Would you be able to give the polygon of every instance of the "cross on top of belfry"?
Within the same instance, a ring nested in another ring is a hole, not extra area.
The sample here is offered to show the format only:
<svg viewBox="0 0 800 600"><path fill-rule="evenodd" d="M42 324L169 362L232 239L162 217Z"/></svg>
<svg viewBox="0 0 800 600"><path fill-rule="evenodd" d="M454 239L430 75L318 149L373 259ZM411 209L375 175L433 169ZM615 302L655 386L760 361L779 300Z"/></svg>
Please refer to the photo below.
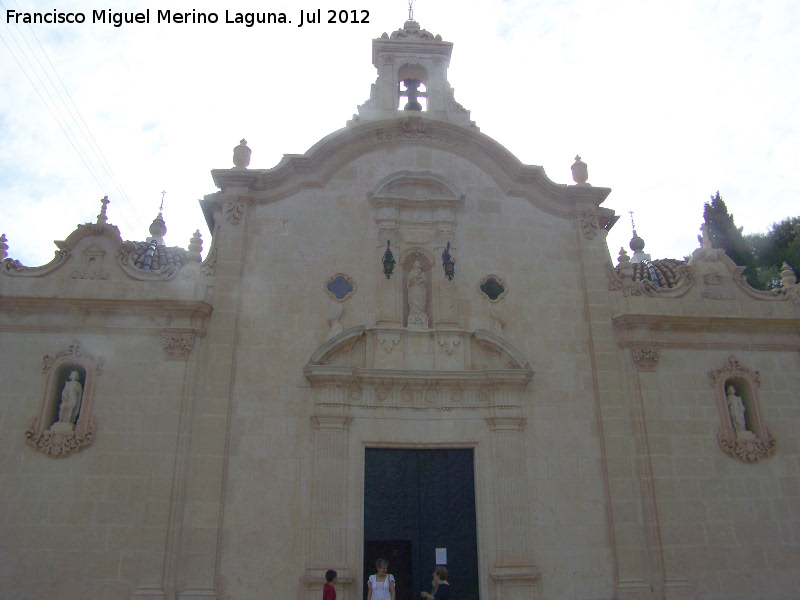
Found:
<svg viewBox="0 0 800 600"><path fill-rule="evenodd" d="M413 0L409 0L408 5L408 20L411 21L413 20Z"/></svg>
<svg viewBox="0 0 800 600"><path fill-rule="evenodd" d="M161 203L160 207L159 212L163 212L163 209L164 197L166 193L166 191L163 191L161 192L162 196Z"/></svg>
<svg viewBox="0 0 800 600"><path fill-rule="evenodd" d="M101 211L97 217L97 224L103 224L107 222L107 206L110 202L107 195L101 199L101 206L102 204Z"/></svg>
<svg viewBox="0 0 800 600"><path fill-rule="evenodd" d="M635 227L633 215L634 214L632 210L630 211L628 211L631 216L632 229L636 230L635 229Z"/></svg>

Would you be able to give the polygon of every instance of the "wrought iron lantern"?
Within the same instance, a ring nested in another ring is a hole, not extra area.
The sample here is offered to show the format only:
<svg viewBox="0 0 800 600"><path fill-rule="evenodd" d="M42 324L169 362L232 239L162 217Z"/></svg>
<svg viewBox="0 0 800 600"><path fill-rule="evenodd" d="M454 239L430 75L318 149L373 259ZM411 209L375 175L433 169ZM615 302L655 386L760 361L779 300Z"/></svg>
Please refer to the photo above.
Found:
<svg viewBox="0 0 800 600"><path fill-rule="evenodd" d="M448 280L452 281L455 271L455 260L451 256L449 252L450 242L447 242L447 246L442 255L442 263L444 270L445 276Z"/></svg>
<svg viewBox="0 0 800 600"><path fill-rule="evenodd" d="M390 240L387 240L387 247L382 258L383 272L387 279L390 279L393 273L396 262L390 249Z"/></svg>

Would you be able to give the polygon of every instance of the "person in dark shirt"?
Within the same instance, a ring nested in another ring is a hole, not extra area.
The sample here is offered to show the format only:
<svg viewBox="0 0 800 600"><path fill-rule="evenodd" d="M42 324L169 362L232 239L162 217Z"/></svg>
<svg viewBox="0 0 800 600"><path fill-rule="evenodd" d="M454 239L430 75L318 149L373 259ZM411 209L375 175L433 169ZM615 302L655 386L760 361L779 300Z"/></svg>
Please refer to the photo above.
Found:
<svg viewBox="0 0 800 600"><path fill-rule="evenodd" d="M447 579L449 574L445 566L437 566L433 574L432 584L434 593L421 592L421 596L427 600L450 600L450 587Z"/></svg>
<svg viewBox="0 0 800 600"><path fill-rule="evenodd" d="M336 600L336 592L334 586L337 579L337 572L334 570L328 570L325 574L326 583L324 585L323 591L322 600Z"/></svg>

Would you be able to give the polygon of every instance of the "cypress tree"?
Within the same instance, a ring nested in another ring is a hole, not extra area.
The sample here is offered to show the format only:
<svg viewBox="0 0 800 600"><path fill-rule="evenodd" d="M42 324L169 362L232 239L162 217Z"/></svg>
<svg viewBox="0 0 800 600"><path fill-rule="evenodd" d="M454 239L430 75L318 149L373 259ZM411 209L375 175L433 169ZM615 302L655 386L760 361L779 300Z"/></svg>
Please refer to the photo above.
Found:
<svg viewBox="0 0 800 600"><path fill-rule="evenodd" d="M747 278L748 284L757 289L768 289L766 283L762 281L759 275L753 250L745 239L742 233L742 227L736 228L733 215L729 213L724 201L717 190L716 195L710 196L710 202L705 202L703 215L713 247L722 249L737 265L745 267L744 274Z"/></svg>

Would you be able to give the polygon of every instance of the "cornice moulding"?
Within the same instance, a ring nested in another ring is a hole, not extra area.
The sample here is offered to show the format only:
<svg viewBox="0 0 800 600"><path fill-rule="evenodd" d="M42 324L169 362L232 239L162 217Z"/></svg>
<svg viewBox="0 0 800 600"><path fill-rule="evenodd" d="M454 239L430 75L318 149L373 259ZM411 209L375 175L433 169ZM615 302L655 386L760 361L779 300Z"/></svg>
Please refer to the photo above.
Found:
<svg viewBox="0 0 800 600"><path fill-rule="evenodd" d="M0 311L28 314L50 313L83 315L87 314L111 316L124 315L165 315L205 319L213 312L213 306L205 301L181 300L164 298L160 299L147 299L75 298L49 298L29 296L0 296Z"/></svg>
<svg viewBox="0 0 800 600"><path fill-rule="evenodd" d="M309 365L303 371L312 386L323 385L349 385L353 384L368 385L423 387L432 385L436 387L473 387L496 386L525 387L531 380L533 375L532 371L522 371L518 369L470 371L422 371L412 370L366 369L354 367L319 365Z"/></svg>
<svg viewBox="0 0 800 600"><path fill-rule="evenodd" d="M676 317L626 314L613 316L612 320L619 348L640 348L646 346L657 348L676 348L706 350L726 350L795 351L800 350L800 319L785 318L701 317Z"/></svg>
<svg viewBox="0 0 800 600"><path fill-rule="evenodd" d="M614 328L621 331L645 328L654 331L739 333L748 333L752 332L767 333L796 334L800 333L800 318L735 317L700 317L633 314L618 314L612 317Z"/></svg>
<svg viewBox="0 0 800 600"><path fill-rule="evenodd" d="M285 155L278 165L270 169L249 170L235 169L216 169L211 171L215 185L224 191L235 187L239 194L246 189L255 203L260 204L278 201L305 189L319 189L325 186L339 170L360 156L386 148L395 148L399 146L422 146L443 149L471 161L492 176L506 195L522 197L549 214L565 217L571 216L578 207L599 206L611 192L610 188L558 184L549 179L541 166L525 165L498 142L480 132L442 121L414 115L413 119L421 119L425 124L425 135L408 135L402 126L411 117L407 116L378 121L365 121L339 130L325 137L302 155ZM213 202L211 194L206 200Z"/></svg>

